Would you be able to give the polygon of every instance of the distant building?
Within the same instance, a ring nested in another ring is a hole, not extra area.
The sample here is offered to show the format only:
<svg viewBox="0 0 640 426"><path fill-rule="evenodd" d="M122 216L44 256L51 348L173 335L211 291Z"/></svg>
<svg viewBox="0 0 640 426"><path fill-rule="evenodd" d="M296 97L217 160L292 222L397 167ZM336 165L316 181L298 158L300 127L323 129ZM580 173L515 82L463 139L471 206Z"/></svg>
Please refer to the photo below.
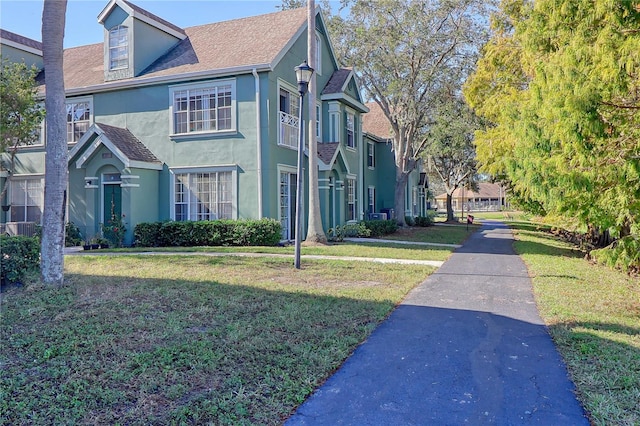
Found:
<svg viewBox="0 0 640 426"><path fill-rule="evenodd" d="M461 211L464 203L464 211L499 211L503 209L507 206L506 199L505 188L497 184L487 183L478 183L479 190L477 192L464 188L459 188L455 190L452 196L452 206L454 211ZM446 205L447 193L435 196L438 210L446 210Z"/></svg>

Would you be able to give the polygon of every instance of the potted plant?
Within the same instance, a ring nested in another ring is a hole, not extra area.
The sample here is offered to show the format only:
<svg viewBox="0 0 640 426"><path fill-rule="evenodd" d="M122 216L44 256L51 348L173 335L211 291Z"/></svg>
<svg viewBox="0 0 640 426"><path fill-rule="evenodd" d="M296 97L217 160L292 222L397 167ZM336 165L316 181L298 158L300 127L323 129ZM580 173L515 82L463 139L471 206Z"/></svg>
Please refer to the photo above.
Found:
<svg viewBox="0 0 640 426"><path fill-rule="evenodd" d="M109 241L105 238L100 237L102 238L97 238L97 241L100 249L105 249L109 248Z"/></svg>
<svg viewBox="0 0 640 426"><path fill-rule="evenodd" d="M95 237L91 239L91 249L99 249L100 247L98 240L98 237Z"/></svg>
<svg viewBox="0 0 640 426"><path fill-rule="evenodd" d="M82 243L83 249L86 250L91 250L91 245L89 241L84 240Z"/></svg>

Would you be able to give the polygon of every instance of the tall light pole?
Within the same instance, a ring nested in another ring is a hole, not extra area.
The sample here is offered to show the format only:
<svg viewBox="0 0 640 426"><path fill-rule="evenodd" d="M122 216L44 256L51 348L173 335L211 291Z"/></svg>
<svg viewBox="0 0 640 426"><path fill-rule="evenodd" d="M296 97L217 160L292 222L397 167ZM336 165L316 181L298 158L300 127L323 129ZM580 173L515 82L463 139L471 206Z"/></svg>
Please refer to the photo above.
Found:
<svg viewBox="0 0 640 426"><path fill-rule="evenodd" d="M307 61L305 61L295 68L298 85L298 89L300 97L299 108L299 127L298 148L297 171L296 209L295 236L294 265L296 269L300 269L300 251L302 227L302 213L303 205L302 201L303 193L303 172L302 168L303 162L304 138L303 112L304 106L304 96L307 92L309 82L314 71L307 63Z"/></svg>

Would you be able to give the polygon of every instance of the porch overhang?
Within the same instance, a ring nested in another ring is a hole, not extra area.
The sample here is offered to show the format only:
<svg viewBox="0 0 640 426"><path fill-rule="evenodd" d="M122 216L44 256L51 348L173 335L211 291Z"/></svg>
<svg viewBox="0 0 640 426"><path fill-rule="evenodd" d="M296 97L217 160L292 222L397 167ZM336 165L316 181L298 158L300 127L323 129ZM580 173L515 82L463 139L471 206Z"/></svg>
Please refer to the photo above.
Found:
<svg viewBox="0 0 640 426"><path fill-rule="evenodd" d="M162 162L156 158L129 130L103 124L95 123L88 130L81 138L75 146L70 150L68 159L70 166L75 161L75 168L85 168L88 162L102 145L108 149L116 158L122 162L125 168L133 168L155 170L163 170Z"/></svg>

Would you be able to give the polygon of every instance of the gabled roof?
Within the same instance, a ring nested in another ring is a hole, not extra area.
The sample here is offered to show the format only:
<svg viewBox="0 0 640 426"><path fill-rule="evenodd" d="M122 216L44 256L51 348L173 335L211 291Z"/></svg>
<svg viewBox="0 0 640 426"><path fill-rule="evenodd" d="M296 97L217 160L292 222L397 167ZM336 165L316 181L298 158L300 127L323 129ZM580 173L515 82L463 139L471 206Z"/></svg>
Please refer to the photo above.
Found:
<svg viewBox="0 0 640 426"><path fill-rule="evenodd" d="M343 68L335 71L332 75L321 93L322 95L329 94L341 93L345 91L350 78L353 72L352 69L347 68Z"/></svg>
<svg viewBox="0 0 640 426"><path fill-rule="evenodd" d="M318 143L317 146L318 157L321 161L318 166L320 171L328 171L332 169L339 155L343 156L342 157L345 168L348 174L350 174L349 163L343 159L345 158L342 146L340 143Z"/></svg>
<svg viewBox="0 0 640 426"><path fill-rule="evenodd" d="M13 47L38 55L42 56L42 43L38 41L31 39L9 31L0 28L0 42L5 45Z"/></svg>
<svg viewBox="0 0 640 426"><path fill-rule="evenodd" d="M175 47L157 60L137 77L104 83L104 58L103 43L65 49L64 56L65 89L71 95L117 87L192 78L228 75L240 72L251 72L252 68L259 70L270 70L276 65L296 39L306 28L306 8L300 8L251 17L186 28L185 33L187 37L179 42Z"/></svg>
<svg viewBox="0 0 640 426"><path fill-rule="evenodd" d="M390 123L379 105L375 102L370 102L365 105L369 108L369 112L363 116L362 128L364 132L382 142L385 142L393 138L393 132Z"/></svg>
<svg viewBox="0 0 640 426"><path fill-rule="evenodd" d="M102 24L106 18L117 5L131 16L142 21L147 23L180 39L184 39L186 36L185 31L181 28L130 2L126 0L111 0L108 4L98 16L98 22Z"/></svg>
<svg viewBox="0 0 640 426"><path fill-rule="evenodd" d="M360 101L360 89L352 69L346 68L342 68L333 72L333 73L329 80L323 89L321 95L322 101L338 100L342 101L361 112L368 112L368 108ZM354 81L357 94L357 99L350 95L347 91L348 86L351 81Z"/></svg>
<svg viewBox="0 0 640 426"><path fill-rule="evenodd" d="M81 168L91 157L102 144L109 149L126 167L133 167L158 170L162 169L162 162L140 141L127 129L117 127L99 123L95 123L88 130L69 153L69 161L82 152L82 154L76 163L76 167Z"/></svg>

